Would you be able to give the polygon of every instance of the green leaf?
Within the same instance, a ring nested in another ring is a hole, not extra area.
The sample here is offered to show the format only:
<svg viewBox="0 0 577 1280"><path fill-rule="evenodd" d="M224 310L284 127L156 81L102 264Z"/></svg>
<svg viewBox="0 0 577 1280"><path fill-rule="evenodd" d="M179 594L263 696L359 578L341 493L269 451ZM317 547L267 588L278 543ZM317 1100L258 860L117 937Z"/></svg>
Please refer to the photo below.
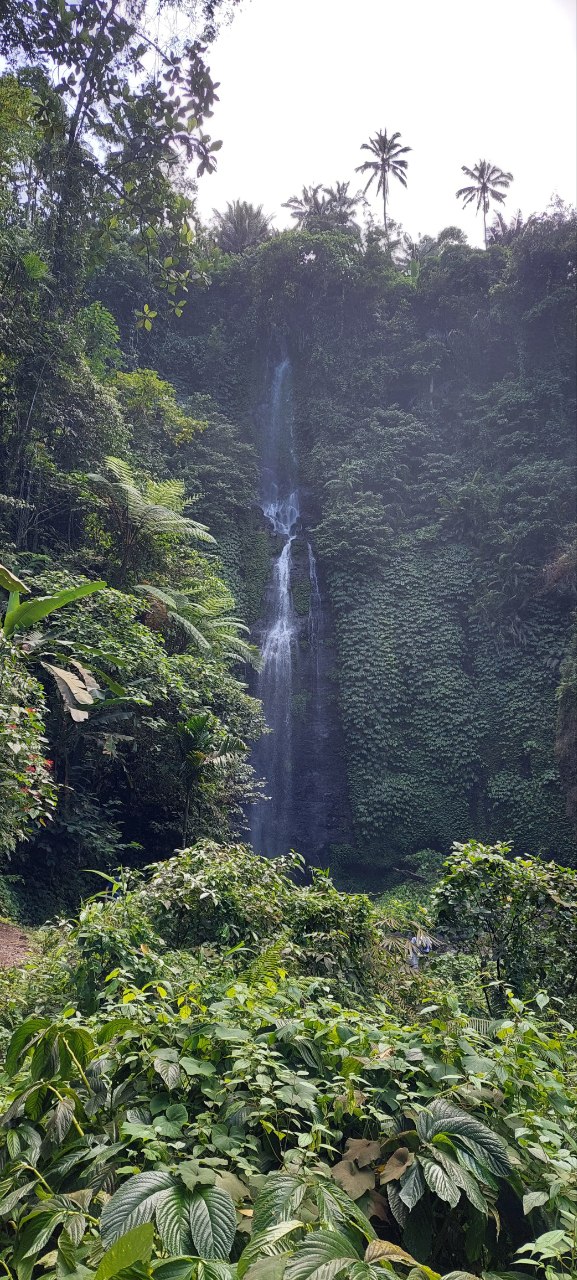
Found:
<svg viewBox="0 0 577 1280"><path fill-rule="evenodd" d="M436 1162L421 1156L421 1164L425 1179L429 1187L439 1198L449 1203L453 1208L458 1204L460 1197L460 1190L445 1170Z"/></svg>
<svg viewBox="0 0 577 1280"><path fill-rule="evenodd" d="M37 1256L51 1238L57 1226L63 1221L65 1216L64 1212L45 1211L41 1210L32 1213L19 1237L16 1256L19 1260Z"/></svg>
<svg viewBox="0 0 577 1280"><path fill-rule="evenodd" d="M480 1165L484 1166L491 1172L499 1176L506 1176L510 1171L510 1162L503 1143L501 1149L489 1150L488 1145L483 1146L470 1138L459 1135L459 1147L469 1152Z"/></svg>
<svg viewBox="0 0 577 1280"><path fill-rule="evenodd" d="M230 1254L236 1231L236 1213L234 1203L227 1192L216 1187L208 1187L194 1194L190 1207L190 1228L195 1249L201 1257L211 1259L226 1259Z"/></svg>
<svg viewBox="0 0 577 1280"><path fill-rule="evenodd" d="M174 1185L174 1177L166 1171L154 1170L139 1174L131 1178L118 1189L104 1207L101 1218L101 1234L104 1245L108 1247L134 1227L152 1220L160 1200Z"/></svg>
<svg viewBox="0 0 577 1280"><path fill-rule="evenodd" d="M549 1192L544 1192L535 1191L525 1194L523 1197L523 1213L526 1215L530 1213L533 1209L545 1205L549 1199Z"/></svg>
<svg viewBox="0 0 577 1280"><path fill-rule="evenodd" d="M288 1254L280 1254L282 1255L265 1256L259 1259L249 1267L245 1274L245 1280L283 1280L284 1273L288 1259Z"/></svg>
<svg viewBox="0 0 577 1280"><path fill-rule="evenodd" d="M406 1205L409 1210L413 1209L425 1192L425 1183L419 1165L415 1162L401 1180L399 1193L401 1201Z"/></svg>
<svg viewBox="0 0 577 1280"><path fill-rule="evenodd" d="M167 1061L157 1056L154 1060L154 1067L156 1071L160 1076L168 1089L171 1091L180 1084L181 1076L179 1062Z"/></svg>
<svg viewBox="0 0 577 1280"><path fill-rule="evenodd" d="M5 1060L5 1070L10 1075L14 1075L18 1069L21 1058L39 1031L43 1030L48 1024L47 1019L33 1015L17 1028L10 1041Z"/></svg>
<svg viewBox="0 0 577 1280"><path fill-rule="evenodd" d="M151 1222L147 1222L133 1228L127 1232L108 1249L101 1261L95 1276L93 1280L110 1280L124 1270L139 1261L147 1262L151 1259L154 1236L154 1229Z"/></svg>
<svg viewBox="0 0 577 1280"><path fill-rule="evenodd" d="M176 1184L171 1189L161 1200L156 1209L156 1224L164 1246L167 1252L173 1254L191 1254L194 1249L190 1225L190 1211L193 1198L192 1192L181 1184Z"/></svg>
<svg viewBox="0 0 577 1280"><path fill-rule="evenodd" d="M75 1108L73 1100L67 1096L59 1099L54 1109L50 1114L48 1118L46 1131L49 1138L60 1146L70 1127L74 1116Z"/></svg>
<svg viewBox="0 0 577 1280"><path fill-rule="evenodd" d="M255 1201L252 1226L254 1232L261 1232L274 1223L293 1218L307 1190L306 1183L302 1180L284 1173L280 1172L268 1174L265 1185Z"/></svg>
<svg viewBox="0 0 577 1280"><path fill-rule="evenodd" d="M348 1238L339 1231L314 1231L298 1245L285 1270L285 1280L330 1280L351 1263L359 1263L359 1256Z"/></svg>
<svg viewBox="0 0 577 1280"><path fill-rule="evenodd" d="M417 1132L426 1141L430 1141L435 1136L442 1133L463 1139L470 1150L472 1143L487 1156L493 1159L489 1166L493 1171L507 1174L511 1168L505 1144L501 1138L479 1120L442 1099L434 1099L426 1110L420 1113L417 1119Z"/></svg>
<svg viewBox="0 0 577 1280"><path fill-rule="evenodd" d="M27 594L29 590L24 583L5 566L0 563L0 586L9 592L23 593Z"/></svg>
<svg viewBox="0 0 577 1280"><path fill-rule="evenodd" d="M103 580L99 580L86 583L74 588L66 588L50 596L41 596L19 605L4 622L4 633L9 636L16 630L22 630L32 625L51 613L77 600L104 588L106 584Z"/></svg>
<svg viewBox="0 0 577 1280"><path fill-rule="evenodd" d="M296 1219L290 1219L271 1226L260 1232L254 1234L242 1253L237 1265L238 1280L242 1280L249 1267L263 1256L274 1256L284 1252L284 1247L281 1243L286 1237L303 1228L303 1223Z"/></svg>

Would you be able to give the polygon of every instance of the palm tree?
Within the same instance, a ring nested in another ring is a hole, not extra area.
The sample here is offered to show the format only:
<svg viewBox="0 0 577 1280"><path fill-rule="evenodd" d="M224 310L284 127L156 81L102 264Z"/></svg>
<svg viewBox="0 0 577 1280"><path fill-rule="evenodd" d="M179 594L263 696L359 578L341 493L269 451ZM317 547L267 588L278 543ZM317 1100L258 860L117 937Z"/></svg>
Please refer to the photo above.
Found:
<svg viewBox="0 0 577 1280"><path fill-rule="evenodd" d="M354 216L362 193L358 192L354 195L349 195L349 189L350 183L337 181L332 187L324 187L323 191L326 198L325 212L332 224L347 229L355 228Z"/></svg>
<svg viewBox="0 0 577 1280"><path fill-rule="evenodd" d="M502 204L506 197L506 191L513 179L513 174L506 172L484 160L480 160L472 169L462 165L462 172L472 180L472 185L463 187L456 192L456 197L463 199L463 208L475 201L477 212L482 208L483 214L484 237L485 249L487 246L487 233L486 216L492 201Z"/></svg>
<svg viewBox="0 0 577 1280"><path fill-rule="evenodd" d="M228 203L224 212L214 210L216 241L222 252L240 254L249 248L255 247L271 236L271 217L264 214L262 205L256 206L246 201L236 200Z"/></svg>
<svg viewBox="0 0 577 1280"><path fill-rule="evenodd" d="M301 196L291 196L282 206L291 209L291 215L296 221L299 228L308 229L319 219L327 214L328 202L324 194L325 190L320 183L312 187L303 186Z"/></svg>
<svg viewBox="0 0 577 1280"><path fill-rule="evenodd" d="M396 132L389 138L385 129L384 133L380 131L367 143L363 144L361 149L369 151L374 158L357 167L356 172L370 174L365 189L365 193L375 179L377 183L377 193L382 192L385 233L388 235L387 222L387 205L390 175L394 175L406 188L407 184L406 171L408 167L408 162L404 157L412 148L402 147L397 140L401 137L400 132Z"/></svg>
<svg viewBox="0 0 577 1280"><path fill-rule="evenodd" d="M493 221L487 232L487 240L489 244L496 243L508 245L534 225L536 219L532 215L525 222L520 208L509 223L500 211L497 212Z"/></svg>

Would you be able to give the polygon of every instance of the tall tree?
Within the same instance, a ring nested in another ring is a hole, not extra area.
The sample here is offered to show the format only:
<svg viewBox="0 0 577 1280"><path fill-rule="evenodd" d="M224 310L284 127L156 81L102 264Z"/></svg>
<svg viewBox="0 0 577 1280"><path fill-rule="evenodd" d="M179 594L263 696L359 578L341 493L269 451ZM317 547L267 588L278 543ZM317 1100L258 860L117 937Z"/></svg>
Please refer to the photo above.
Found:
<svg viewBox="0 0 577 1280"><path fill-rule="evenodd" d="M226 253L240 253L261 243L271 235L271 217L264 214L262 205L256 206L247 201L235 200L226 204L225 212L214 211L216 240L219 247Z"/></svg>
<svg viewBox="0 0 577 1280"><path fill-rule="evenodd" d="M172 190L170 177L182 160L196 162L198 174L215 169L214 153L220 147L203 130L204 120L211 115L216 93L205 59L206 45L188 34L178 41L169 33L162 44L148 36L150 13L142 0L98 0L94 3L69 6L49 0L22 0L22 4L0 6L0 50L25 78L30 76L30 61L34 59L34 123L51 155L49 179L50 213L46 246L52 273L65 294L78 285L83 242L102 247L123 228L135 235L144 254L153 251L159 231L169 226L177 244L186 249L190 237L190 203ZM182 0L172 0L165 6L158 2L158 12L178 12ZM185 288L188 272L177 284ZM204 9L210 23L214 15Z"/></svg>
<svg viewBox="0 0 577 1280"><path fill-rule="evenodd" d="M362 145L362 150L368 150L374 158L357 167L356 172L368 173L369 177L365 189L365 193L373 182L377 182L377 193L382 193L385 232L388 236L387 219L387 207L390 175L394 176L406 187L408 162L404 157L412 148L402 147L398 140L401 136L400 132L396 132L389 138L386 130L383 132L379 131L369 142Z"/></svg>
<svg viewBox="0 0 577 1280"><path fill-rule="evenodd" d="M349 194L350 183L338 181L333 186L323 188L327 203L326 208L327 215L333 224L348 229L355 228L354 216L362 193Z"/></svg>
<svg viewBox="0 0 577 1280"><path fill-rule="evenodd" d="M291 215L296 221L299 228L310 229L311 223L324 216L327 206L327 201L324 189L320 183L312 187L303 186L301 196L292 196L281 206L291 210Z"/></svg>
<svg viewBox="0 0 577 1280"><path fill-rule="evenodd" d="M489 210L491 201L502 204L505 200L507 190L513 178L512 173L506 172L484 160L480 160L472 169L462 165L462 171L471 181L471 185L463 187L456 192L456 197L463 199L463 208L475 201L477 212L482 209L483 214L484 242L487 248L487 228L486 217Z"/></svg>

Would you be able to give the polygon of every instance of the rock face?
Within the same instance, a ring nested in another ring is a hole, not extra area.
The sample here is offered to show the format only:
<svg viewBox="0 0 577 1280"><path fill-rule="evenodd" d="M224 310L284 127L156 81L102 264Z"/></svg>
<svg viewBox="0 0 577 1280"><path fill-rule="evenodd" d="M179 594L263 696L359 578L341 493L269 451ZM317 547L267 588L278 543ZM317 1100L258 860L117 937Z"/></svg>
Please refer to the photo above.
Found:
<svg viewBox="0 0 577 1280"><path fill-rule="evenodd" d="M251 837L256 851L272 857L295 848L311 862L322 861L330 846L346 842L347 808L335 702L331 687L332 662L323 599L313 545L303 523L293 431L292 369L288 357L278 361L269 374L260 419L261 473L261 506L272 544L271 573L255 638L262 651L262 668L255 689L262 702L270 731L256 747L253 762L259 776L264 777L266 798L254 804L251 816Z"/></svg>

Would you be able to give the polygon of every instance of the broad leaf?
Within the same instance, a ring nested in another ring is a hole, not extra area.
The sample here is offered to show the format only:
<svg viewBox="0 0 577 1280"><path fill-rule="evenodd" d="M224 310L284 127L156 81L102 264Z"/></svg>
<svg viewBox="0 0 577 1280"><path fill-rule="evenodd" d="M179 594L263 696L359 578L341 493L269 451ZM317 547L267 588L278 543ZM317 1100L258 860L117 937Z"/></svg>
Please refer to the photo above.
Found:
<svg viewBox="0 0 577 1280"><path fill-rule="evenodd" d="M208 1187L194 1194L191 1201L189 1218L192 1237L195 1249L201 1257L209 1259L226 1259L230 1254L236 1231L236 1213L233 1201L227 1192L216 1187Z"/></svg>
<svg viewBox="0 0 577 1280"><path fill-rule="evenodd" d="M423 1195L425 1190L425 1184L419 1164L414 1163L403 1177L400 1187L399 1197L409 1210L413 1209Z"/></svg>
<svg viewBox="0 0 577 1280"><path fill-rule="evenodd" d="M265 1185L255 1201L253 1217L253 1232L260 1232L274 1223L293 1218L307 1190L307 1183L302 1180L284 1173L272 1173L267 1176Z"/></svg>
<svg viewBox="0 0 577 1280"><path fill-rule="evenodd" d="M379 1174L379 1181L381 1185L385 1184L393 1180L398 1180L407 1170L414 1160L413 1154L407 1147L401 1146L392 1154Z"/></svg>
<svg viewBox="0 0 577 1280"><path fill-rule="evenodd" d="M85 583L75 588L66 588L50 596L41 596L19 605L5 621L5 634L10 635L16 630L22 630L33 625L41 619L66 605L91 594L104 588L107 584L102 580Z"/></svg>
<svg viewBox="0 0 577 1280"><path fill-rule="evenodd" d="M460 1197L460 1190L447 1172L435 1161L422 1157L421 1164L425 1179L429 1187L439 1198L449 1203L453 1208L458 1204Z"/></svg>
<svg viewBox="0 0 577 1280"><path fill-rule="evenodd" d="M264 1256L272 1256L285 1252L284 1239L302 1229L304 1224L300 1220L292 1219L273 1225L253 1235L243 1251L237 1265L238 1280L242 1280L251 1265Z"/></svg>
<svg viewBox="0 0 577 1280"><path fill-rule="evenodd" d="M167 1252L176 1255L193 1253L194 1248L190 1226L190 1210L193 1198L192 1192L182 1184L175 1184L166 1195L161 1199L156 1208L156 1224L164 1246Z"/></svg>
<svg viewBox="0 0 577 1280"><path fill-rule="evenodd" d="M46 1018L33 1016L29 1018L16 1029L10 1041L5 1060L5 1071L12 1076L17 1070L21 1059L26 1049L32 1042L38 1033L48 1025Z"/></svg>
<svg viewBox="0 0 577 1280"><path fill-rule="evenodd" d="M351 1139L347 1140L345 1147L345 1153L346 1159L354 1160L361 1169L374 1162L379 1158L381 1150L381 1143L377 1141L372 1141L365 1139Z"/></svg>
<svg viewBox="0 0 577 1280"><path fill-rule="evenodd" d="M28 593L28 588L22 581L5 566L0 563L0 587L11 593Z"/></svg>
<svg viewBox="0 0 577 1280"><path fill-rule="evenodd" d="M138 1261L148 1262L151 1258L154 1238L154 1229L151 1223L144 1223L133 1228L116 1241L107 1251L99 1264L94 1280L109 1280Z"/></svg>
<svg viewBox="0 0 577 1280"><path fill-rule="evenodd" d="M335 1231L312 1232L298 1245L285 1270L285 1280L332 1280L341 1270L361 1261L349 1239L342 1233Z"/></svg>
<svg viewBox="0 0 577 1280"><path fill-rule="evenodd" d="M131 1178L118 1189L104 1207L101 1217L101 1234L104 1245L108 1247L134 1227L152 1220L160 1199L174 1186L173 1176L165 1171L154 1170L139 1174Z"/></svg>
<svg viewBox="0 0 577 1280"><path fill-rule="evenodd" d="M154 1060L154 1068L161 1077L167 1088L171 1091L179 1085L181 1078L181 1072L178 1062L167 1061L157 1056Z"/></svg>
<svg viewBox="0 0 577 1280"><path fill-rule="evenodd" d="M373 1189L375 1185L375 1173L369 1169L359 1169L353 1161L344 1159L331 1168L331 1175L354 1201L358 1199L366 1192Z"/></svg>
<svg viewBox="0 0 577 1280"><path fill-rule="evenodd" d="M378 1239L371 1242L367 1247L365 1254L365 1261L370 1263L382 1260L407 1263L411 1265L418 1265L417 1261L408 1253L399 1246L386 1240Z"/></svg>

